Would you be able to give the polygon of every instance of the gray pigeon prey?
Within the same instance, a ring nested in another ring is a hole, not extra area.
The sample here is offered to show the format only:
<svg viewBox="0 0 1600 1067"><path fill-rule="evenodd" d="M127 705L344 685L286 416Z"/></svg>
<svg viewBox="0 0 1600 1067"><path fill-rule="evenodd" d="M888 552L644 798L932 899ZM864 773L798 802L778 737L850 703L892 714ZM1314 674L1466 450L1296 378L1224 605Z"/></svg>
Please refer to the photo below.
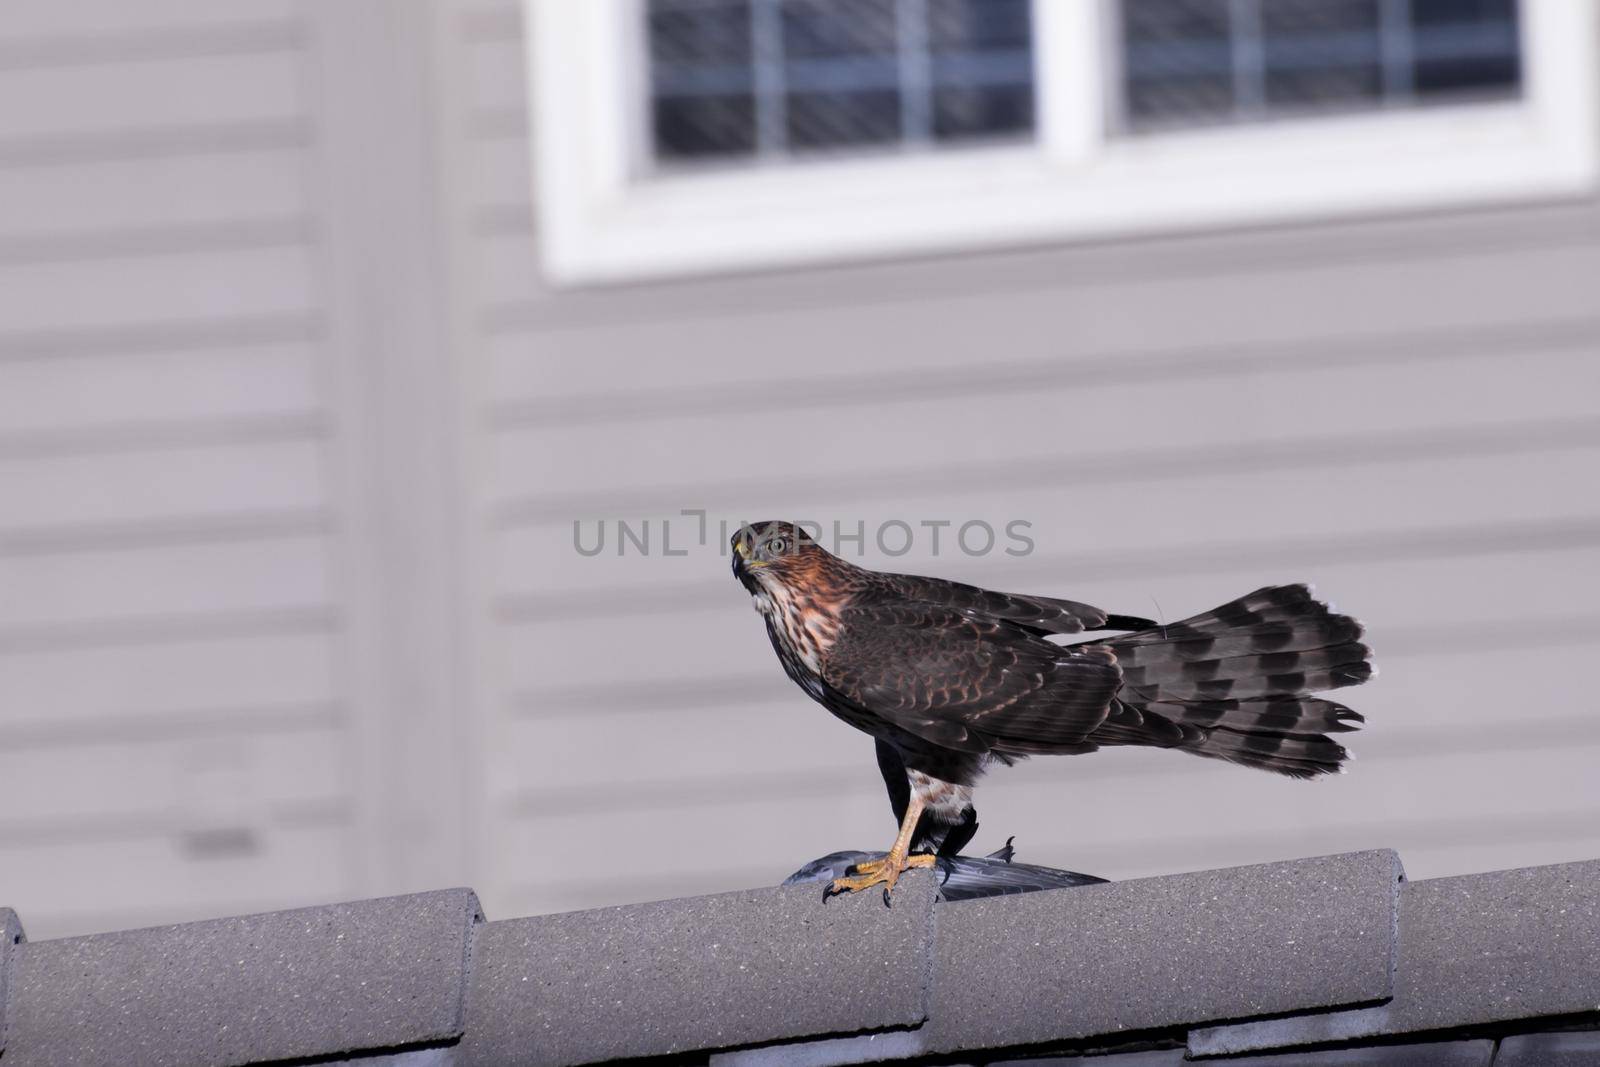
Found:
<svg viewBox="0 0 1600 1067"><path fill-rule="evenodd" d="M1090 875L1042 866L1014 862L1013 839L1008 839L1004 847L984 857L938 856L934 865L940 879L939 900L957 901L1103 883L1107 880ZM849 850L831 853L807 863L784 880L785 886L813 883L830 884L858 864L882 858L886 853Z"/></svg>

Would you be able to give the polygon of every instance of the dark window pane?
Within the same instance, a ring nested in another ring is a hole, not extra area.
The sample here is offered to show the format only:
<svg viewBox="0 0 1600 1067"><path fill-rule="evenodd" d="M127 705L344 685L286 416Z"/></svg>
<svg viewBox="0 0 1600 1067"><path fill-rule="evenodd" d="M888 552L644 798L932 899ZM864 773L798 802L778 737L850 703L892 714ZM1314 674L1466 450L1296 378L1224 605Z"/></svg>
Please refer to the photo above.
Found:
<svg viewBox="0 0 1600 1067"><path fill-rule="evenodd" d="M650 54L653 63L659 66L715 64L748 65L751 57L751 30L749 5L745 0L652 0L648 14Z"/></svg>
<svg viewBox="0 0 1600 1067"><path fill-rule="evenodd" d="M1159 79L1148 79L1128 87L1128 105L1131 120L1141 126L1162 125L1205 125L1232 114L1235 109L1231 83L1209 77L1192 78L1166 77Z"/></svg>
<svg viewBox="0 0 1600 1067"><path fill-rule="evenodd" d="M1228 0L1123 0L1124 32L1129 40L1135 42L1152 42L1182 40L1227 39L1230 24Z"/></svg>
<svg viewBox="0 0 1600 1067"><path fill-rule="evenodd" d="M753 100L749 95L737 96L697 96L660 98L655 101L653 120L656 153L662 157L695 158L753 153L756 144Z"/></svg>
<svg viewBox="0 0 1600 1067"><path fill-rule="evenodd" d="M1520 57L1512 55L1443 58L1420 61L1416 64L1415 80L1416 91L1421 95L1432 96L1477 90L1490 92L1516 86L1520 81Z"/></svg>
<svg viewBox="0 0 1600 1067"><path fill-rule="evenodd" d="M1266 76L1265 89L1267 103L1271 106L1293 111L1319 109L1343 109L1375 103L1382 97L1381 69L1374 65L1357 65L1349 68L1321 67L1278 69L1269 68Z"/></svg>
<svg viewBox="0 0 1600 1067"><path fill-rule="evenodd" d="M751 12L747 0L650 0L647 19L651 70L652 130L655 155L662 158L696 158L749 154L755 150Z"/></svg>
<svg viewBox="0 0 1600 1067"><path fill-rule="evenodd" d="M783 0L781 7L787 144L791 150L802 151L893 143L901 138L900 66L898 59L898 32L894 0Z"/></svg>
<svg viewBox="0 0 1600 1067"><path fill-rule="evenodd" d="M1125 0L1122 8L1126 96L1130 121L1141 124L1199 124L1231 112L1234 107L1233 56L1227 0Z"/></svg>
<svg viewBox="0 0 1600 1067"><path fill-rule="evenodd" d="M1032 85L990 87L957 87L939 88L934 91L933 134L938 140L949 140L967 137L1025 132L1033 127L1034 97Z"/></svg>
<svg viewBox="0 0 1600 1067"><path fill-rule="evenodd" d="M1518 0L1408 0L1413 24L1421 30L1440 25L1451 25L1465 23L1515 23L1518 12Z"/></svg>
<svg viewBox="0 0 1600 1067"><path fill-rule="evenodd" d="M1298 109L1378 102L1382 91L1381 48L1378 0L1280 0L1262 5L1261 26L1265 72L1264 94L1267 105Z"/></svg>
<svg viewBox="0 0 1600 1067"><path fill-rule="evenodd" d="M933 87L930 133L938 141L1020 134L1034 128L1034 107L1031 5L1027 0L928 0L928 36Z"/></svg>
<svg viewBox="0 0 1600 1067"><path fill-rule="evenodd" d="M1334 38L1341 34L1355 33L1375 59L1375 41L1379 23L1379 0L1269 0L1260 6L1260 22L1263 33L1269 38L1295 36L1326 40Z"/></svg>
<svg viewBox="0 0 1600 1067"><path fill-rule="evenodd" d="M1028 0L928 0L928 42L933 55L989 51L1030 50L1032 41L1031 4Z"/></svg>
<svg viewBox="0 0 1600 1067"><path fill-rule="evenodd" d="M789 60L822 57L855 56L895 56L897 48L894 0L782 0L783 55Z"/></svg>
<svg viewBox="0 0 1600 1067"><path fill-rule="evenodd" d="M787 133L791 147L797 150L893 143L900 138L900 100L897 91L869 93L806 93L789 95L787 109Z"/></svg>
<svg viewBox="0 0 1600 1067"><path fill-rule="evenodd" d="M1484 93L1516 88L1521 82L1521 60L1517 31L1517 5L1515 0L1412 0L1412 20L1416 35L1415 90L1419 95L1438 96L1453 93Z"/></svg>

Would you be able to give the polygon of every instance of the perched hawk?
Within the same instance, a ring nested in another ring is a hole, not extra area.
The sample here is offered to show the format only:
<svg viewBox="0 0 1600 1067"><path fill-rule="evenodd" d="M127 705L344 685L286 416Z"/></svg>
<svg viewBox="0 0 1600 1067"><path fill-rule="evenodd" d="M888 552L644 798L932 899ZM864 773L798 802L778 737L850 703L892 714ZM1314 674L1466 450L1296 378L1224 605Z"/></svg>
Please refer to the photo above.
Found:
<svg viewBox="0 0 1600 1067"><path fill-rule="evenodd" d="M792 522L763 522L743 527L732 539L734 573L752 596L787 675L833 714L874 737L901 829L888 854L832 881L834 893L884 885L886 895L905 868L934 866L932 850L952 855L976 830L971 789L989 766L1034 755L1087 753L1108 745L1159 746L1302 778L1338 771L1348 753L1326 734L1355 729L1361 715L1313 693L1361 683L1372 671L1360 624L1316 600L1305 585L1268 587L1206 613L1167 626L1056 598L999 593L936 578L880 573L855 566L825 551ZM1063 646L1046 637L1099 630L1133 631Z"/></svg>

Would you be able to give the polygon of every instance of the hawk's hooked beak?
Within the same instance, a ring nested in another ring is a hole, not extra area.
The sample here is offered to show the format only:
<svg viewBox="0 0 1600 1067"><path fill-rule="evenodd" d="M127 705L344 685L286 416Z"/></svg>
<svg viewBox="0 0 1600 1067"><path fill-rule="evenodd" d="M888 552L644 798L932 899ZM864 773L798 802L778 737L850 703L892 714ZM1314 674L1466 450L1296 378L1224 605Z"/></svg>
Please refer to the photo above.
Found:
<svg viewBox="0 0 1600 1067"><path fill-rule="evenodd" d="M752 596L759 591L760 585L753 573L756 568L765 567L765 563L751 559L751 548L749 542L743 535L733 542L732 570L735 576Z"/></svg>
<svg viewBox="0 0 1600 1067"><path fill-rule="evenodd" d="M757 569L766 566L765 562L752 559L750 546L747 539L742 536L734 542L734 550L736 554L735 568Z"/></svg>

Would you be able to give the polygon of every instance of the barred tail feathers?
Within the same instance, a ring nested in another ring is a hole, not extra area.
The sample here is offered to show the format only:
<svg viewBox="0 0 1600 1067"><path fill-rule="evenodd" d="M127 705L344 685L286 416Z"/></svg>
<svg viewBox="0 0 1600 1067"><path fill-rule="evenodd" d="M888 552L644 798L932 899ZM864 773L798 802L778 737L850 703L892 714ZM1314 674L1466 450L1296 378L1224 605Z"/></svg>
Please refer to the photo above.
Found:
<svg viewBox="0 0 1600 1067"><path fill-rule="evenodd" d="M1362 625L1318 600L1305 584L1265 588L1181 622L1142 631L1107 641L1123 671L1124 683L1108 720L1087 739L1100 744L1160 745L1296 777L1310 777L1339 771L1349 752L1326 735L1357 729L1363 717L1344 705L1312 694L1362 683L1373 674L1370 649L1361 641Z"/></svg>

